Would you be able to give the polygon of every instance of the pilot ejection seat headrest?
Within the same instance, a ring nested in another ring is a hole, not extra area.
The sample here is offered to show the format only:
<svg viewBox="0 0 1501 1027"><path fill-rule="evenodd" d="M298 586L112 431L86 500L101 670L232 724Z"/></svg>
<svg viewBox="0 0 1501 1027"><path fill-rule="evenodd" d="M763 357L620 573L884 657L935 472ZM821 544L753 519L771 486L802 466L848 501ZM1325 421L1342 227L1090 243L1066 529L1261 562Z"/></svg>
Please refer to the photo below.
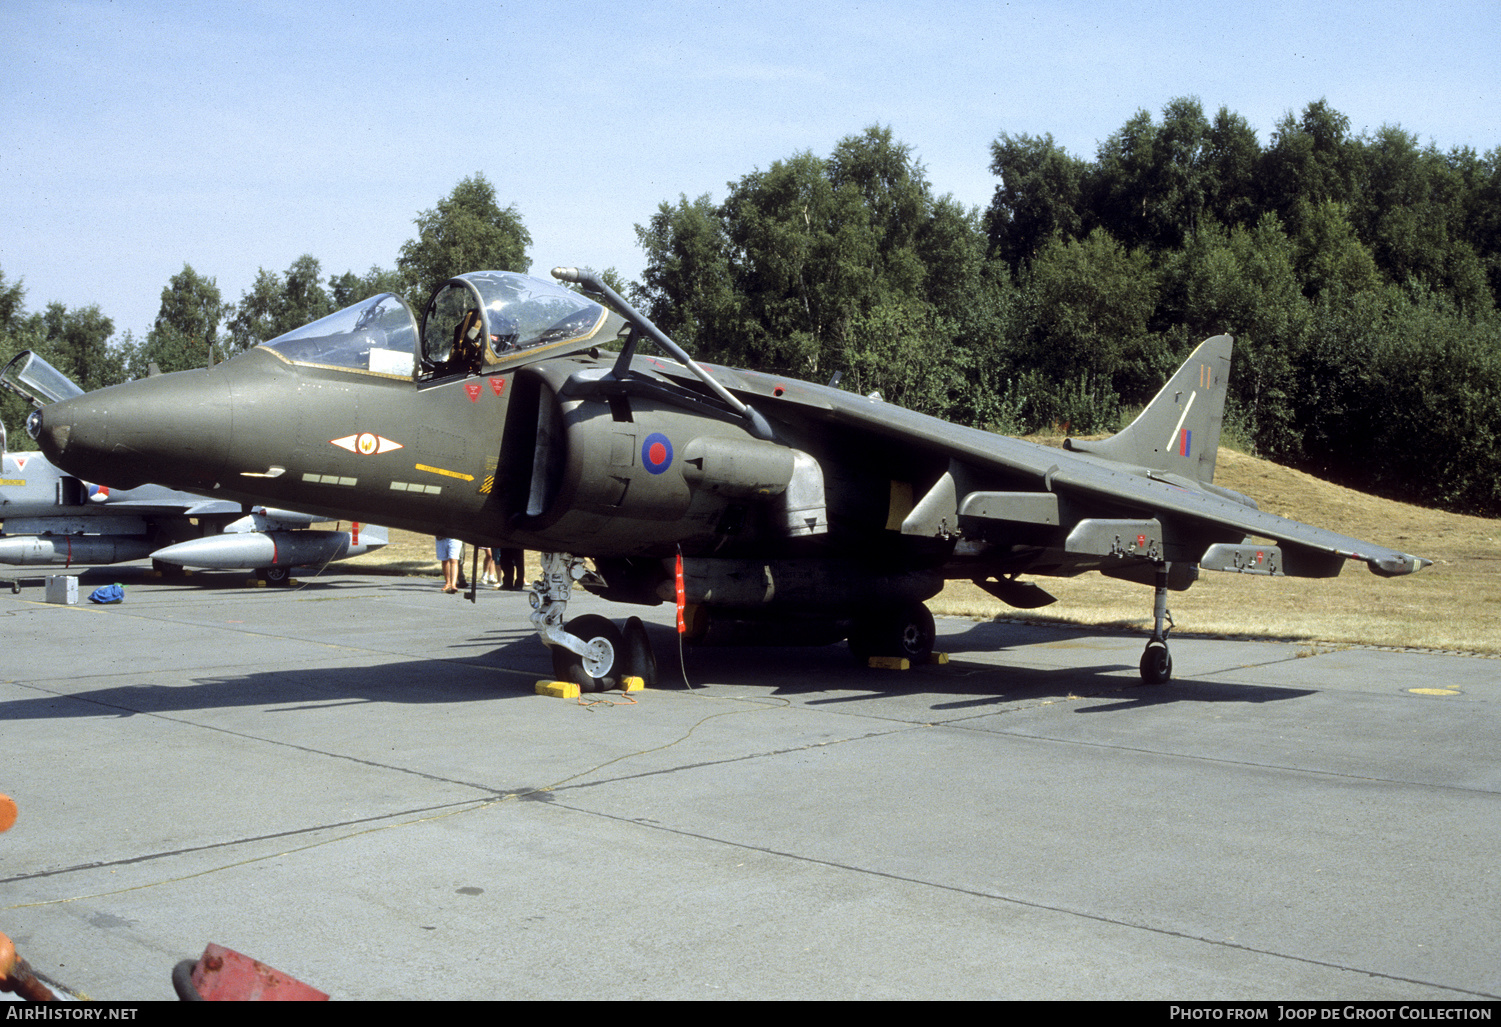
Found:
<svg viewBox="0 0 1501 1027"><path fill-rule="evenodd" d="M479 311L470 309L456 327L450 359L452 364L467 371L478 371L482 363L483 351L482 341L483 326Z"/></svg>

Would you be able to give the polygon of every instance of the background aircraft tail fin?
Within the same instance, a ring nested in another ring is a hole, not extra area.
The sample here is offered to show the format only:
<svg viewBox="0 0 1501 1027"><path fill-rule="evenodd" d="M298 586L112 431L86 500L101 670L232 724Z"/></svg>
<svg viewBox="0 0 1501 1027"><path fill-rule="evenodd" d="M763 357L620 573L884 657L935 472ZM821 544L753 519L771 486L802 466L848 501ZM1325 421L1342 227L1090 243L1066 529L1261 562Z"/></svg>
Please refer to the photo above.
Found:
<svg viewBox="0 0 1501 1027"><path fill-rule="evenodd" d="M1230 335L1219 335L1202 342L1133 423L1115 435L1100 441L1067 440L1065 448L1122 463L1175 474L1200 482L1212 482L1222 427L1233 340Z"/></svg>

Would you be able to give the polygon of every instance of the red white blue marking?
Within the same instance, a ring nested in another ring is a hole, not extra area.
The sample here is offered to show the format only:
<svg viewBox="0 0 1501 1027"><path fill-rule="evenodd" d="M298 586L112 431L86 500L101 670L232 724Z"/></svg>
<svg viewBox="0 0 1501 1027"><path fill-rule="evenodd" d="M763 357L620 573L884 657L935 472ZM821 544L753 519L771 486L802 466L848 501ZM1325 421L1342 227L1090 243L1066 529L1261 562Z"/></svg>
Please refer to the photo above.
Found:
<svg viewBox="0 0 1501 1027"><path fill-rule="evenodd" d="M673 447L668 437L661 433L652 433L644 440L641 452L643 465L649 473L656 475L665 472L671 465L673 457Z"/></svg>
<svg viewBox="0 0 1501 1027"><path fill-rule="evenodd" d="M1191 455L1191 440L1192 430L1183 427L1197 395L1197 391L1191 391L1168 441L1168 452L1187 457Z"/></svg>

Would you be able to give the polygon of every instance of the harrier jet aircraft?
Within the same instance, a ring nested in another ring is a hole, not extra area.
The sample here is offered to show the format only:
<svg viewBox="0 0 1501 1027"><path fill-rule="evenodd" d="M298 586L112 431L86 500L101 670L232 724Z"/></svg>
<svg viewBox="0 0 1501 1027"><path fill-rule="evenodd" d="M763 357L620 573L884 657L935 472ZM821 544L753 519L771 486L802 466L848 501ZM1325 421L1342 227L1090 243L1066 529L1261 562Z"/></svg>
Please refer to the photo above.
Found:
<svg viewBox="0 0 1501 1027"><path fill-rule="evenodd" d="M1382 576L1408 575L1429 561L1259 511L1252 499L1212 484L1233 341L1223 334L1201 344L1136 420L1113 438L1054 449L936 420L880 401L775 375L699 365L591 272L562 267L553 277L582 285L587 294L523 275L491 271L462 274L439 286L419 317L393 293L372 297L212 368L163 375L71 398L32 413L27 430L53 460L79 476L126 486L153 479L212 497L279 504L488 545L521 546L543 553L543 577L532 586L533 620L561 677L595 689L656 668L637 617L622 631L602 616L564 617L574 584L614 602L649 605L676 601L689 638L823 644L846 637L855 656L928 657L935 635L925 603L950 579L966 579L1013 606L1033 609L1054 599L1030 578L1101 572L1154 588L1154 627L1139 666L1147 683L1170 679L1168 591L1188 589L1201 570L1329 578L1355 560ZM666 356L639 352L649 340Z"/></svg>

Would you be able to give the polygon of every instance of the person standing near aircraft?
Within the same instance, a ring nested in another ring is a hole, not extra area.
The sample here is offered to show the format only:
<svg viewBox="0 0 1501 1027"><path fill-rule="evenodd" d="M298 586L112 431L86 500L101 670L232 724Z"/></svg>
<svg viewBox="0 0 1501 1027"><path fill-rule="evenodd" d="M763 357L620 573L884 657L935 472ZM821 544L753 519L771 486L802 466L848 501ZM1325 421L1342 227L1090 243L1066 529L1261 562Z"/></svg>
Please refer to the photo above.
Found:
<svg viewBox="0 0 1501 1027"><path fill-rule="evenodd" d="M502 583L497 586L506 590L522 590L524 582L524 549L512 547L501 547L499 564Z"/></svg>
<svg viewBox="0 0 1501 1027"><path fill-rule="evenodd" d="M447 594L456 594L459 590L459 576L464 544L456 539L438 537L436 541L436 553L443 569L444 579L443 591Z"/></svg>

